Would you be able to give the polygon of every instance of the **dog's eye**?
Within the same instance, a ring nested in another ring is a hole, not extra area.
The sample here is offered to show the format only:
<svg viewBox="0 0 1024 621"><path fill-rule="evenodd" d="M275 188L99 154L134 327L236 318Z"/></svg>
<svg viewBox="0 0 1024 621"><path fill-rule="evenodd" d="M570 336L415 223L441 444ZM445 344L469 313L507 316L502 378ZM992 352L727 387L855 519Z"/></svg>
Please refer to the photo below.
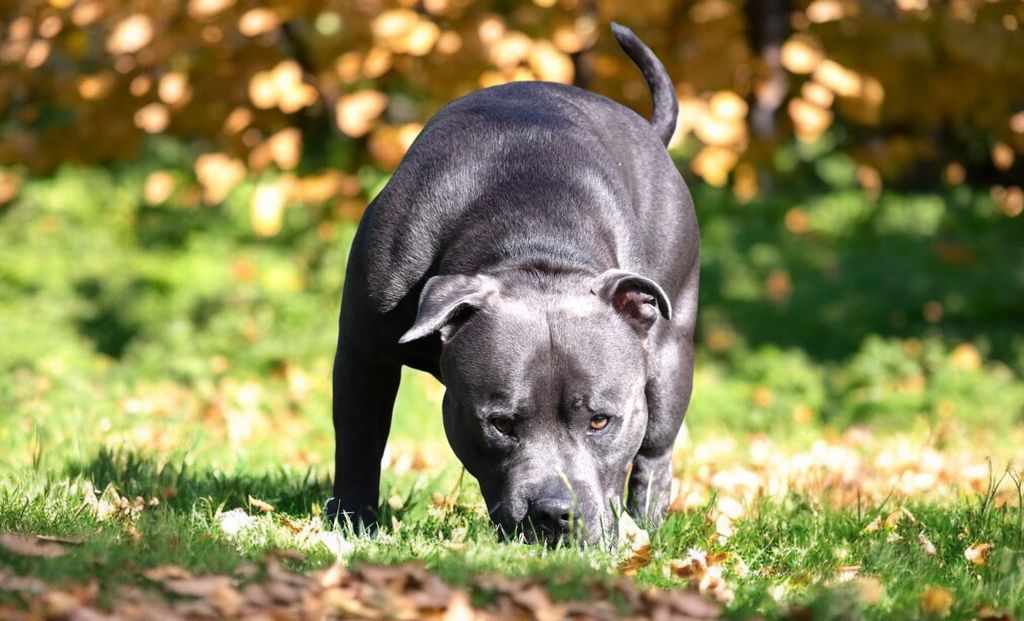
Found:
<svg viewBox="0 0 1024 621"><path fill-rule="evenodd" d="M610 417L605 415L594 415L590 420L590 429L594 431L598 431L602 430L606 428L610 421Z"/></svg>
<svg viewBox="0 0 1024 621"><path fill-rule="evenodd" d="M492 417L490 420L491 425L500 433L503 435L510 436L514 435L515 427L514 419L505 417Z"/></svg>

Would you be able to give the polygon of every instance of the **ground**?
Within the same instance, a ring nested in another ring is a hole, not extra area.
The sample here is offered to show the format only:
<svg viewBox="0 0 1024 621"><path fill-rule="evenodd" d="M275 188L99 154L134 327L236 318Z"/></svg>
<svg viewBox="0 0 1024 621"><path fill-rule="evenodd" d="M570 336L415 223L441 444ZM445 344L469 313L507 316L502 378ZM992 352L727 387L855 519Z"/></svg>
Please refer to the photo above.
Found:
<svg viewBox="0 0 1024 621"><path fill-rule="evenodd" d="M248 200L258 182L246 182L220 208L198 205L179 155L165 149L151 161L112 168L63 169L52 177L27 181L14 202L0 208L0 369L0 618L34 618L113 610L117 615L251 616L251 612L374 617L472 619L475 610L495 618L683 614L740 618L1018 618L1024 615L1024 496L1021 491L1024 396L1024 260L1022 222L999 213L986 193L963 188L924 193L888 191L872 200L844 178L849 162L821 157L817 164L831 184L787 189L774 197L739 205L726 191L694 187L704 240L698 365L692 406L676 449L676 488L671 514L659 530L626 524L616 547L549 549L495 540L473 478L464 474L444 440L439 413L442 386L420 373L404 374L383 487L384 528L375 539L346 536L324 528L320 513L329 494L333 445L329 380L342 273L354 224L315 204L288 208L283 232L267 240L251 233ZM156 171L173 176L180 190L155 206L141 200L147 178Z"/></svg>

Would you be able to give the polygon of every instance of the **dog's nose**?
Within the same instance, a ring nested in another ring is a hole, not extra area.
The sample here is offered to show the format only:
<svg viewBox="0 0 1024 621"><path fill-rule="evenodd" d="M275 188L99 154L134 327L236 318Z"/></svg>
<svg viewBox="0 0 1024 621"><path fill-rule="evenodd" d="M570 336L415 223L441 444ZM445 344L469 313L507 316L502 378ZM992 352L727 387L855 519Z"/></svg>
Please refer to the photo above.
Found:
<svg viewBox="0 0 1024 621"><path fill-rule="evenodd" d="M570 525L570 516L572 509L571 499L552 497L537 499L530 504L528 515L533 527L545 535L553 535L558 536L568 533Z"/></svg>

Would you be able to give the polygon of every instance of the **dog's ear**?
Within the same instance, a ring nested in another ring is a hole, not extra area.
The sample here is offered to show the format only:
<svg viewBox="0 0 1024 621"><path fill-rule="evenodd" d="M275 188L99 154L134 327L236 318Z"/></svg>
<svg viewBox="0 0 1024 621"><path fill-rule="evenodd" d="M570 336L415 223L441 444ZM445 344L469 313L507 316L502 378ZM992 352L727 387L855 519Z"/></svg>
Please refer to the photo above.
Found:
<svg viewBox="0 0 1024 621"><path fill-rule="evenodd" d="M492 278L482 275L457 275L436 275L427 281L421 293L416 320L410 329L399 339L398 343L407 343L424 337L439 331L443 343L447 342L470 315L486 305L488 301L498 293L498 282Z"/></svg>
<svg viewBox="0 0 1024 621"><path fill-rule="evenodd" d="M663 289L653 280L631 272L615 269L609 269L596 279L591 291L608 303L631 325L642 335L646 334L660 315L666 319L671 319L671 305Z"/></svg>

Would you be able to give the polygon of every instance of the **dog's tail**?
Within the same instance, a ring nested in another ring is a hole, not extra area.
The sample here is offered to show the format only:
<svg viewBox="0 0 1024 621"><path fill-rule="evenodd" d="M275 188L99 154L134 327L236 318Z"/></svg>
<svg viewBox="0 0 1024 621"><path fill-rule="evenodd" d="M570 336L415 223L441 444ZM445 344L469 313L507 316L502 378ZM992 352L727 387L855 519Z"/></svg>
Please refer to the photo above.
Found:
<svg viewBox="0 0 1024 621"><path fill-rule="evenodd" d="M614 35L620 46L640 69L650 89L653 100L653 111L649 121L663 142L667 146L676 128L678 109L678 102L672 82L664 66L648 46L641 41L629 28L613 22L611 26Z"/></svg>

